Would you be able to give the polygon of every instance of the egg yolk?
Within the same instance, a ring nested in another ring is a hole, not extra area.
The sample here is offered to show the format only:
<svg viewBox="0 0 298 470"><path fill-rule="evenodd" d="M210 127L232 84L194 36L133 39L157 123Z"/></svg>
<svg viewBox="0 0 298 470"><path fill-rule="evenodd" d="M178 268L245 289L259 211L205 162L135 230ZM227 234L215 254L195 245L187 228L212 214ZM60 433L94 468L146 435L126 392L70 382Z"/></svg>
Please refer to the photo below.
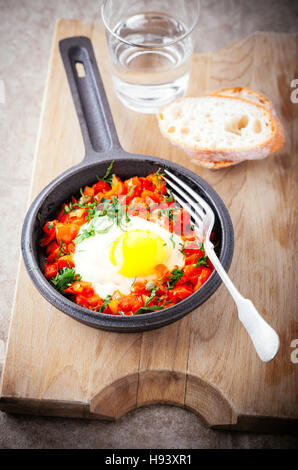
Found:
<svg viewBox="0 0 298 470"><path fill-rule="evenodd" d="M140 277L153 274L155 266L162 263L167 256L167 253L165 241L159 236L149 231L139 230L135 230L126 232L114 241L110 253L110 259L113 264L119 267L119 273L127 277Z"/></svg>

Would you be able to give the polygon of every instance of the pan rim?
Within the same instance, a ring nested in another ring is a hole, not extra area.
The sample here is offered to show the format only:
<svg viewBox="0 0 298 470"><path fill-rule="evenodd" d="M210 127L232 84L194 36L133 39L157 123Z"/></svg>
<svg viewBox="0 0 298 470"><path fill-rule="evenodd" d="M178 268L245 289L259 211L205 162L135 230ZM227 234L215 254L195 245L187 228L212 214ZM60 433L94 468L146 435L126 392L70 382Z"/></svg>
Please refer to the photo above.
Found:
<svg viewBox="0 0 298 470"><path fill-rule="evenodd" d="M127 160L140 160L173 170L193 183L211 200L216 210L216 215L220 224L222 237L220 259L224 268L227 272L232 262L234 248L234 233L232 221L224 203L216 191L202 178L190 170L172 161L146 155L137 155L117 151L117 155L113 157L110 152L106 157L101 154L100 159L90 161L86 159L77 165L70 168L50 182L35 198L27 211L23 224L21 239L22 254L27 271L35 287L48 302L64 313L78 321L93 327L110 331L137 332L159 328L176 321L200 306L218 289L222 282L215 270L210 277L200 289L185 299L173 306L159 311L135 316L120 316L94 312L75 303L55 290L45 277L38 265L38 261L34 255L32 240L34 225L40 208L48 196L65 180L84 170L103 163L110 164L113 160L123 162Z"/></svg>

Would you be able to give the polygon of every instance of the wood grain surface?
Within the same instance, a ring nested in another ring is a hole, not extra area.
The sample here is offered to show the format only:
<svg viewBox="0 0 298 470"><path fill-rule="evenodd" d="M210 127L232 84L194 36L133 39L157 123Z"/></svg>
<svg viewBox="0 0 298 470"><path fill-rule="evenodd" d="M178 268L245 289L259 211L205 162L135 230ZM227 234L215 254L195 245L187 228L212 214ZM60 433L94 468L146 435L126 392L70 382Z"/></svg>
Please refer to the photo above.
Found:
<svg viewBox="0 0 298 470"><path fill-rule="evenodd" d="M101 25L73 20L59 20L55 30L35 158L30 201L56 176L83 158L84 150L78 123L58 49L58 40L75 35L85 35L91 38L112 111L121 144L129 152L160 156L184 165L208 181L220 195L229 209L235 230L235 250L230 275L243 295L251 298L266 320L279 332L282 346L275 360L267 364L261 362L237 317L236 306L223 286L202 306L176 323L155 331L130 334L121 334L92 329L73 320L51 306L32 285L21 260L19 269L7 350L1 385L0 409L6 411L61 416L116 419L131 409L153 403L170 403L198 412L210 426L246 430L297 430L298 415L298 365L291 362L291 341L298 338L297 307L297 175L297 106L290 101L291 82L297 75L297 35L263 33L252 36L215 53L194 56L188 96L196 96L222 87L249 86L265 93L272 99L286 129L286 143L282 152L262 161L250 162L216 172L201 169L180 150L173 147L160 135L155 116L137 114L127 109L116 99L112 87L105 39Z"/></svg>

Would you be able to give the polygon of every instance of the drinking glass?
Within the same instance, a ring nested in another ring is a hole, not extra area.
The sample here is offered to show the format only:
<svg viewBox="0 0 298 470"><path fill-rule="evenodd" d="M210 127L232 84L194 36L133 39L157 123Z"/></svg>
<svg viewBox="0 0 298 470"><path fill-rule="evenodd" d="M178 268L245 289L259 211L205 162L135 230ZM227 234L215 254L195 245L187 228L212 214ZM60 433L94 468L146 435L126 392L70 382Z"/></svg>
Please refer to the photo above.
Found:
<svg viewBox="0 0 298 470"><path fill-rule="evenodd" d="M191 58L193 50L193 45L191 34L197 24L199 17L199 0L105 0L102 5L102 17L105 28L108 47L112 65L112 78L115 91L118 97L125 106L141 113L156 113L159 108L175 99L184 95L187 89L189 79Z"/></svg>

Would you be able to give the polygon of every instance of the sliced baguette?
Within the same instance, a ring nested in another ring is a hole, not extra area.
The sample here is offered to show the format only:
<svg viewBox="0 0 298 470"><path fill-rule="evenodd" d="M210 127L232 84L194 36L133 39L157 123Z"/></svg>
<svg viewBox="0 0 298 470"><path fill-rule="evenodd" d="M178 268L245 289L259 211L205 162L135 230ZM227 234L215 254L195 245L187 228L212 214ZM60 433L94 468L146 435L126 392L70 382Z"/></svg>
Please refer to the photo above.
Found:
<svg viewBox="0 0 298 470"><path fill-rule="evenodd" d="M272 115L275 122L276 127L276 131L275 140L272 145L271 153L278 151L284 144L284 133L282 125L276 114L271 101L268 97L261 93L248 87L236 87L232 88L228 88L219 90L214 92L209 95L213 96L236 97L245 99L262 106L266 108Z"/></svg>
<svg viewBox="0 0 298 470"><path fill-rule="evenodd" d="M159 127L163 135L169 139L171 143L180 147L194 158L197 164L204 167L218 169L237 164L244 160L261 159L266 157L272 152L280 148L283 142L282 133L282 128L277 126L276 121L272 114L262 106L244 98L219 96L214 95L197 98L186 98L178 100L164 107L158 114Z"/></svg>

